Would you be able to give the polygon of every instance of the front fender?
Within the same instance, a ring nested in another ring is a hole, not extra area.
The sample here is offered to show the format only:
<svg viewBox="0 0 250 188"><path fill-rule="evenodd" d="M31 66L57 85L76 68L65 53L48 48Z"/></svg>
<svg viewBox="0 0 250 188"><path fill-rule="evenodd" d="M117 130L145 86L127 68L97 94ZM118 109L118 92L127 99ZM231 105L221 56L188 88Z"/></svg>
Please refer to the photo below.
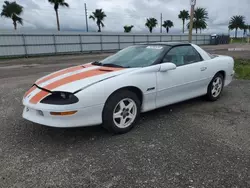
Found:
<svg viewBox="0 0 250 188"><path fill-rule="evenodd" d="M156 74L159 69L160 65L156 65L148 67L139 69L135 71L120 75L111 78L95 84L88 87L80 92L76 93L76 95L79 99L79 103L87 107L88 106L103 104L105 104L106 101L111 94L120 89L126 87L135 87L141 90L143 96L142 111L147 111L155 108L155 99L157 87L156 80Z"/></svg>

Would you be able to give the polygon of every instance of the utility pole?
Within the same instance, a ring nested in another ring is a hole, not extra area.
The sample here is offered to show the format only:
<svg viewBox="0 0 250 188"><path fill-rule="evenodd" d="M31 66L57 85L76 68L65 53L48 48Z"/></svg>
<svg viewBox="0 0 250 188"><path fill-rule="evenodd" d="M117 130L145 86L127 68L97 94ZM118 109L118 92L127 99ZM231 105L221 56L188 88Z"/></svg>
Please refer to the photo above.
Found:
<svg viewBox="0 0 250 188"><path fill-rule="evenodd" d="M88 21L87 8L86 3L84 3L85 7L85 12L86 26L86 30L88 33Z"/></svg>
<svg viewBox="0 0 250 188"><path fill-rule="evenodd" d="M194 9L196 4L196 0L190 0L191 10L190 17L189 32L189 43L193 42L192 41L192 37L193 23L194 13Z"/></svg>
<svg viewBox="0 0 250 188"><path fill-rule="evenodd" d="M160 33L162 33L162 12L161 14L161 18L160 29Z"/></svg>

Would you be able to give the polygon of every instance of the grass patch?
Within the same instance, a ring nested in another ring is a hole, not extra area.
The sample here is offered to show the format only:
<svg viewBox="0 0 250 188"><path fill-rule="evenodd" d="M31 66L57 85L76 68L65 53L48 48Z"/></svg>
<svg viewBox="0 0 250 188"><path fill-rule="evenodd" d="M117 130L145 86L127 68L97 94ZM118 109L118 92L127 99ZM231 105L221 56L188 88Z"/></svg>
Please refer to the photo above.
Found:
<svg viewBox="0 0 250 188"><path fill-rule="evenodd" d="M240 37L242 38L231 38L230 41L231 44L238 43L247 43L248 42L248 38L244 38Z"/></svg>
<svg viewBox="0 0 250 188"><path fill-rule="evenodd" d="M234 67L236 75L235 75L237 79L246 79L250 80L250 60L242 59L235 59L235 67Z"/></svg>

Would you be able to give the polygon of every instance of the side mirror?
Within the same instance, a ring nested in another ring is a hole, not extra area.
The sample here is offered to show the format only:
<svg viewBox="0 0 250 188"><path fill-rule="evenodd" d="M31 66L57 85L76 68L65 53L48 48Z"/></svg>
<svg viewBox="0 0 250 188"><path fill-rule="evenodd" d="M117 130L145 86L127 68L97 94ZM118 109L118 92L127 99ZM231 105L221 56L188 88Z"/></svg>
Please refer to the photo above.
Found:
<svg viewBox="0 0 250 188"><path fill-rule="evenodd" d="M160 65L160 70L158 71L162 72L166 72L167 71L176 69L176 65L174 63L168 62L169 63L164 63L160 64L161 66Z"/></svg>

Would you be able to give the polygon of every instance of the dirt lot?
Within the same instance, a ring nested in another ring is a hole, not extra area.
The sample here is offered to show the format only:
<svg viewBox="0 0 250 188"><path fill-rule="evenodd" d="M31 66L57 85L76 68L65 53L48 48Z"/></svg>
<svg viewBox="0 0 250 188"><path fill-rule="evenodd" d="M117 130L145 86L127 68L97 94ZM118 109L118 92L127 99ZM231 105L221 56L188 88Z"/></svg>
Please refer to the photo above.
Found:
<svg viewBox="0 0 250 188"><path fill-rule="evenodd" d="M21 187L26 188L33 187L88 187L92 188L113 187L165 187L188 187L192 188L211 187L250 187L250 81L235 80L229 87L225 88L223 95L219 101L212 103L208 102L202 98L198 98L143 114L138 126L127 134L116 136L110 134L99 126L86 128L62 129L49 128L23 120L21 116L22 108L21 99L24 93L36 79L50 72L69 66L87 62L105 57L107 53L98 55L51 57L8 60L0 62L0 134L0 187ZM215 52L224 52L216 48ZM229 51L224 49L225 53Z"/></svg>
<svg viewBox="0 0 250 188"><path fill-rule="evenodd" d="M250 59L250 44L230 44L226 45L222 45L212 46L213 45L207 46L203 46L203 48L211 53L214 53L223 55L227 55L231 56L235 58L242 59Z"/></svg>

